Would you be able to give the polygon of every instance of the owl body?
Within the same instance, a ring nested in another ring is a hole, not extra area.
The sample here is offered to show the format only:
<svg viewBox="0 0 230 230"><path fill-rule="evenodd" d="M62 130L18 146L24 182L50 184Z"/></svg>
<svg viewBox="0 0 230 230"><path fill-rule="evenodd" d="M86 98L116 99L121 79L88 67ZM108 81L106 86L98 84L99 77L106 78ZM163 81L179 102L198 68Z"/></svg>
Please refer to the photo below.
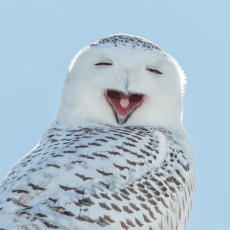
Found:
<svg viewBox="0 0 230 230"><path fill-rule="evenodd" d="M103 87L96 90L90 87L85 93L79 87L88 84L87 73L84 79L76 80L74 76L79 76L82 70L77 66L90 59L87 55L88 49L79 61L75 58L68 73L63 89L60 108L54 120L41 139L38 145L15 165L1 184L0 191L0 229L51 229L94 230L101 229L116 230L120 229L167 230L180 230L185 229L191 211L195 178L195 166L192 145L180 122L176 119L181 102L170 100L174 105L171 116L171 121L163 122L168 115L166 110L160 111L148 110L148 106L152 104L158 109L165 104L157 90L155 94L158 101L153 101L151 90L144 84L150 80L148 75L144 82L140 82L139 72L127 64L123 66L119 64L120 60L117 55L112 64L117 66L117 71L109 69L112 60L107 55L107 46L111 46L110 42L103 40L91 45L92 49L99 46L97 58L105 64L92 71L98 78L91 81L101 82L98 72L103 71L106 77ZM122 35L116 36L112 38L113 49L120 45L125 47L122 42L131 41L132 50L134 42L137 46L140 37L133 41L133 36L128 36L120 42L113 42ZM147 52L151 52L156 48L156 55L166 55L161 49L147 44ZM111 76L116 80L108 87ZM179 77L177 82L181 88L181 81ZM173 93L175 99L181 94ZM160 89L166 92L168 87ZM151 115L153 120L147 122ZM160 85L164 83L156 79ZM157 66L161 65L159 60ZM132 52L128 49L127 53ZM145 87L147 92L144 94Z"/></svg>

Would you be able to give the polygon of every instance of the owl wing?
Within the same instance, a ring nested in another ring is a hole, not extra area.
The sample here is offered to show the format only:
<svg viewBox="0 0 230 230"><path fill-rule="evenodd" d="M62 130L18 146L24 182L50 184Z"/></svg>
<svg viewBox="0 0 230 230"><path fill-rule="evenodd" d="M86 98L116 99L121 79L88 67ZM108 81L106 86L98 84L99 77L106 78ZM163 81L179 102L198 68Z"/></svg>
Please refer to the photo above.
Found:
<svg viewBox="0 0 230 230"><path fill-rule="evenodd" d="M44 229L44 228L85 230L106 228L107 229L144 229L179 229L186 226L191 209L194 186L194 175L185 154L179 144L172 140L172 135L165 131L142 127L128 127L124 128L104 127L102 128L80 128L76 130L54 128L50 128L43 137L38 146L34 149L15 165L3 182L0 188L0 228L7 229L15 229L23 226L29 229Z"/></svg>

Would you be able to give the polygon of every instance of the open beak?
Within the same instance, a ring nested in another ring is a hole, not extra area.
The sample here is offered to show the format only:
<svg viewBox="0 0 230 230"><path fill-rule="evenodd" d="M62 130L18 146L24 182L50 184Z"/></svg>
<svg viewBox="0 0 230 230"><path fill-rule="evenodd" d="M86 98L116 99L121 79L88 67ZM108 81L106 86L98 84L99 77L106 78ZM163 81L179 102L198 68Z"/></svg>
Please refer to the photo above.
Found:
<svg viewBox="0 0 230 230"><path fill-rule="evenodd" d="M134 111L140 107L143 103L145 99L145 95L141 94L131 94L125 95L121 92L113 90L106 90L105 95L106 98L108 102L112 108L116 118L118 124L122 125L127 122L127 121Z"/></svg>

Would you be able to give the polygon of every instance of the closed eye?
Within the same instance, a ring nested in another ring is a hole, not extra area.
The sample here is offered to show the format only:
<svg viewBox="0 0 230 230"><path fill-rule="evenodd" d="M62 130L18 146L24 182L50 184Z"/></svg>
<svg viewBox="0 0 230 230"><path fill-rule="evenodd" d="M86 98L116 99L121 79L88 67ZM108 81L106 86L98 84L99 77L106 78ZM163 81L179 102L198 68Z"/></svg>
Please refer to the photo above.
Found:
<svg viewBox="0 0 230 230"><path fill-rule="evenodd" d="M95 64L95 65L99 66L108 65L112 65L112 63L108 63L103 62Z"/></svg>
<svg viewBox="0 0 230 230"><path fill-rule="evenodd" d="M147 69L148 71L158 74L163 74L161 72L155 69Z"/></svg>

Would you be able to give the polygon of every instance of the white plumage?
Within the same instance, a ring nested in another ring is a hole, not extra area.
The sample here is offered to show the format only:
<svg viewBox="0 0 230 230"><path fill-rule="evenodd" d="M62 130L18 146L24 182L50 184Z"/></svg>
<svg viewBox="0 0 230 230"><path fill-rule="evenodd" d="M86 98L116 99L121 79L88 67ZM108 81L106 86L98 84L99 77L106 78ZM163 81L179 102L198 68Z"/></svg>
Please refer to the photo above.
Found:
<svg viewBox="0 0 230 230"><path fill-rule="evenodd" d="M191 211L195 177L195 165L192 147L189 139L182 126L182 100L185 77L176 61L153 43L142 38L129 35L112 35L95 42L78 53L70 66L63 88L59 110L54 120L41 139L37 146L14 166L2 183L0 189L0 229L51 229L94 230L101 229L116 230L120 229L167 230L178 230L185 229Z"/></svg>

